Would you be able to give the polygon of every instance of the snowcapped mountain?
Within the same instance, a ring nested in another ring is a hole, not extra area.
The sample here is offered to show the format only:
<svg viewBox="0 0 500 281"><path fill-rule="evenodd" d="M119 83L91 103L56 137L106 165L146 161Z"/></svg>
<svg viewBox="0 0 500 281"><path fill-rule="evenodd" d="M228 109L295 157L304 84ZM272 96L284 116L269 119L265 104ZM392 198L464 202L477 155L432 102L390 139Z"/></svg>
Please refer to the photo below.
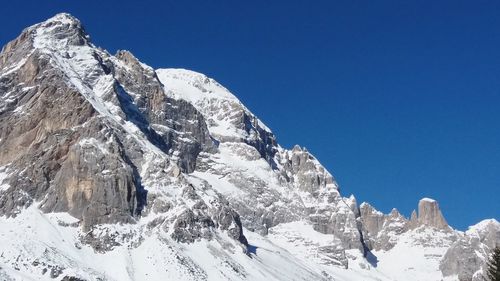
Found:
<svg viewBox="0 0 500 281"><path fill-rule="evenodd" d="M59 14L44 22L31 26L3 48L0 59L0 280L456 280L480 280L485 261L492 248L500 244L500 223L494 219L482 221L464 233L449 227L436 201L424 197L418 204L418 211L407 218L394 209L390 214L383 214L367 203L358 204L354 196L343 197L334 178L309 151L296 145L291 151L280 146L274 134L230 92L214 80L202 74L182 69L154 69L142 63L128 51L119 51L114 56L92 44L80 21L68 14Z"/></svg>

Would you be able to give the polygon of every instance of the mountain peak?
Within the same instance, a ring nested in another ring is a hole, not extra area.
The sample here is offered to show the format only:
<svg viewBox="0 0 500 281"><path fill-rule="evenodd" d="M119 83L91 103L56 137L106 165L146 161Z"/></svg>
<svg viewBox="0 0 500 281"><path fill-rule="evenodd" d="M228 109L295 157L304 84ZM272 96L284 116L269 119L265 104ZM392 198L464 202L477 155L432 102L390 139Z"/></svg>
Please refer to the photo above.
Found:
<svg viewBox="0 0 500 281"><path fill-rule="evenodd" d="M54 22L58 22L64 24L81 25L81 22L75 17L68 13L64 12L60 13L59 13L52 17L46 20L44 23Z"/></svg>
<svg viewBox="0 0 500 281"><path fill-rule="evenodd" d="M55 15L40 23L33 25L28 29L40 29L53 31L53 34L58 34L60 39L64 33L61 34L62 31L67 30L77 30L84 34L88 36L84 31L83 25L82 25L80 20L68 13L59 13Z"/></svg>
<svg viewBox="0 0 500 281"><path fill-rule="evenodd" d="M28 30L32 31L34 35L34 47L39 48L60 49L61 47L74 46L80 46L90 44L90 36L86 33L84 28L78 19L67 13L59 13L43 22L32 26Z"/></svg>

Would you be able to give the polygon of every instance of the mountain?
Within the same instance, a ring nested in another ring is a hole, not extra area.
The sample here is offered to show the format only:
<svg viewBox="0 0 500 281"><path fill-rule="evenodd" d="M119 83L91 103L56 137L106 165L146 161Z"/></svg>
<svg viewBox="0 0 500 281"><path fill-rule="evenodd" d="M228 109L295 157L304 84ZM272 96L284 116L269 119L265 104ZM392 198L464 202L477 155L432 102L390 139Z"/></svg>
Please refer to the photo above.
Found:
<svg viewBox="0 0 500 281"><path fill-rule="evenodd" d="M489 252L500 243L500 223L494 219L486 220L461 233L448 225L436 201L425 197L420 203L409 219L395 209L389 214L383 214L367 203L358 204L354 196L343 197L334 178L309 151L299 146L287 149L280 146L274 134L226 88L205 75L184 69L154 69L142 63L128 51L119 51L114 55L92 44L80 21L68 14L59 14L24 30L20 36L6 45L0 55L0 280L367 280L480 280Z"/></svg>

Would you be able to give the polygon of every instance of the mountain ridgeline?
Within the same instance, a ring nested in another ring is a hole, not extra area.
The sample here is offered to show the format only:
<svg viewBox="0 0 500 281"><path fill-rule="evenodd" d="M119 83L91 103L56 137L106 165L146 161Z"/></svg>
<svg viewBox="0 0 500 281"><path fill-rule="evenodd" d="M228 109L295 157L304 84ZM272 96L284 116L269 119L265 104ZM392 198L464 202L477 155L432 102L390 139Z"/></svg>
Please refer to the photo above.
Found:
<svg viewBox="0 0 500 281"><path fill-rule="evenodd" d="M358 204L354 196L343 197L334 178L309 151L297 145L291 150L280 147L274 134L231 93L216 81L202 74L182 69L154 69L142 63L128 51L119 51L114 55L94 45L78 19L63 13L23 30L20 36L3 47L0 57L0 226L0 280L190 280L481 280L489 252L500 243L500 223L494 219L482 221L465 232L455 230L448 225L436 201L424 197L409 219L394 209L388 214L383 214L367 203Z"/></svg>

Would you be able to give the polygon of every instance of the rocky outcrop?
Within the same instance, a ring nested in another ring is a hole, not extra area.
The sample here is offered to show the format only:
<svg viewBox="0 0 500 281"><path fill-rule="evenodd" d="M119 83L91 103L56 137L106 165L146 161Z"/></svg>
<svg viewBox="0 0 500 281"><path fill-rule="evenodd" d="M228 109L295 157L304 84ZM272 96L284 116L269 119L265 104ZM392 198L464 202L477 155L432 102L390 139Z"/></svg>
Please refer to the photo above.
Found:
<svg viewBox="0 0 500 281"><path fill-rule="evenodd" d="M386 251L392 249L398 242L398 237L402 234L408 231L409 227L407 218L400 214L397 209L392 209L388 216L385 217L383 229L379 232L378 237L373 244L375 249L380 250L384 250Z"/></svg>
<svg viewBox="0 0 500 281"><path fill-rule="evenodd" d="M360 216L362 223L362 228L365 245L371 250L389 250L394 247L397 242L397 237L403 233L409 230L409 221L402 215L401 215L397 209L393 209L387 216L367 203L362 203L360 207Z"/></svg>
<svg viewBox="0 0 500 281"><path fill-rule="evenodd" d="M432 227L439 229L449 229L448 225L442 214L437 201L429 198L424 198L419 201L418 208L418 217L417 219L418 225L424 225Z"/></svg>
<svg viewBox="0 0 500 281"><path fill-rule="evenodd" d="M357 219L359 215L355 198L352 196L348 199L344 199L339 196L334 200L330 206L319 206L311 209L312 213L309 215L309 219L313 224L313 228L320 233L328 234L332 234L341 241L344 249L358 249L364 254L364 242L362 238L361 227Z"/></svg>
<svg viewBox="0 0 500 281"><path fill-rule="evenodd" d="M360 206L360 214L364 230L372 236L376 237L383 227L386 217L382 212L378 211L373 207L369 203L363 202Z"/></svg>
<svg viewBox="0 0 500 281"><path fill-rule="evenodd" d="M283 176L287 179L298 189L308 193L317 198L326 193L333 192L338 194L338 186L333 177L319 162L315 157L308 152L305 148L295 145L292 150L283 150L279 156L279 162L282 167L281 170Z"/></svg>
<svg viewBox="0 0 500 281"><path fill-rule="evenodd" d="M211 239L214 234L213 229L219 229L226 232L230 237L244 245L249 244L243 234L243 229L239 214L229 207L229 203L219 196L214 197L211 201L209 205L203 200L194 187L190 185L182 190L182 197L186 200L186 204L180 214L175 216L171 229L167 230L173 239L180 242L193 242L202 239Z"/></svg>
<svg viewBox="0 0 500 281"><path fill-rule="evenodd" d="M369 249L378 250L389 250L394 247L398 240L398 236L410 230L421 228L432 228L438 231L451 231L439 208L438 202L432 199L424 198L419 201L418 208L419 212L413 211L409 220L394 209L387 215L381 213L367 203L361 203L360 210L362 225L362 230L365 242Z"/></svg>

